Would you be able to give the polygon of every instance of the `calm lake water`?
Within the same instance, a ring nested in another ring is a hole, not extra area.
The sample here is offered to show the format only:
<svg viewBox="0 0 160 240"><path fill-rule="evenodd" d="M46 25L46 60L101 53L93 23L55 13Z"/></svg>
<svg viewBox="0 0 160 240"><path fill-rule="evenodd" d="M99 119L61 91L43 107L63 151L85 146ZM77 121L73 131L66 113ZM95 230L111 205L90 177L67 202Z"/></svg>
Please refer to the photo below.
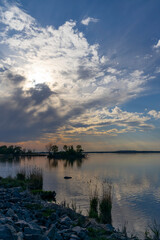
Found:
<svg viewBox="0 0 160 240"><path fill-rule="evenodd" d="M9 161L0 159L0 176L5 177L10 175L14 177L20 168L36 166L42 168L43 174L43 190L55 190L57 194L57 202L61 202L65 200L69 203L73 201L83 210L83 214L87 214L89 207L89 197L91 188L94 189L96 185L101 196L102 184L104 181L108 181L112 183L113 189L113 206L112 210L113 226L120 229L125 223L129 233L136 233L142 236L147 226L155 220L160 224L160 154L89 154L87 159L85 159L81 162L68 163L68 162L61 160L53 161L55 160L48 160L47 157L35 157ZM72 179L66 180L65 181L64 176L72 176Z"/></svg>

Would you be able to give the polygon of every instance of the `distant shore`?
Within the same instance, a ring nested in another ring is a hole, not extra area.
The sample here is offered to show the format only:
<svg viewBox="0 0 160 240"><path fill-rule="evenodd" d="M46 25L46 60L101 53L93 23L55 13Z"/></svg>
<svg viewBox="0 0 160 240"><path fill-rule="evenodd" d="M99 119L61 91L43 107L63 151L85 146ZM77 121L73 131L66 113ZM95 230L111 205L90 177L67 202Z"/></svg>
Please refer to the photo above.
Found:
<svg viewBox="0 0 160 240"><path fill-rule="evenodd" d="M84 152L88 154L93 153L103 153L101 154L105 153L109 153L122 154L132 154L145 153L143 154L152 153L160 153L160 151L143 151L129 150L121 150L117 151L92 151Z"/></svg>
<svg viewBox="0 0 160 240"><path fill-rule="evenodd" d="M82 153L87 154L107 154L105 153L109 154L111 153L114 154L160 154L160 151L144 151L128 150L120 150L118 151L85 151ZM38 157L38 156L40 157L46 156L50 155L46 152L34 152L34 153L18 154L0 154L0 158L7 157L7 158L10 157L8 158L17 157L35 157L33 156Z"/></svg>

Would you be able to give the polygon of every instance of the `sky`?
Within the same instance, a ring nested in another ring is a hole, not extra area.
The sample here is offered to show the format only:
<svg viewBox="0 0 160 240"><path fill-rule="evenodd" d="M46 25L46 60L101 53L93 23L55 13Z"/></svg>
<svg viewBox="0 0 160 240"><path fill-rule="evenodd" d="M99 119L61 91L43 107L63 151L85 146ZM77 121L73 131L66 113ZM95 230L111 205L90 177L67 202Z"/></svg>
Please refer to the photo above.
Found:
<svg viewBox="0 0 160 240"><path fill-rule="evenodd" d="M47 143L51 142L61 147L65 144L72 145L81 144L86 151L101 151L130 149L135 150L160 150L160 32L159 28L160 22L160 0L80 0L40 0L6 1L0 0L0 126L0 144L13 144L37 150L44 150Z"/></svg>

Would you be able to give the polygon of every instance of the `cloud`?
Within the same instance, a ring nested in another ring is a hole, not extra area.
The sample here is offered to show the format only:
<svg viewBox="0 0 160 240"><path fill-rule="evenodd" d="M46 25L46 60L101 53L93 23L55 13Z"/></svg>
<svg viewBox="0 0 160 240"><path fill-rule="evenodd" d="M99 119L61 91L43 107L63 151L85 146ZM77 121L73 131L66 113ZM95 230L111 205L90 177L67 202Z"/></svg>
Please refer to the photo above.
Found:
<svg viewBox="0 0 160 240"><path fill-rule="evenodd" d="M114 116L116 110L115 106L124 103L129 100L138 96L141 92L145 90L145 84L151 78L143 72L137 69L130 71L126 69L120 70L110 60L108 56L103 56L99 54L99 48L98 44L89 44L84 34L77 29L76 22L71 20L66 22L57 28L50 26L42 27L36 20L26 13L17 5L6 4L0 7L0 47L1 51L0 64L0 107L1 111L0 134L0 141L24 141L38 139L47 139L47 136L60 136L69 134L70 129L76 131L75 127L78 123L82 125L77 131L82 132L82 127L87 135L91 132L99 134L116 134L131 130L133 132L133 126L142 130L152 128L152 126L146 123L147 119L136 114L134 117L130 115L130 121L125 119ZM101 119L101 113L105 110L105 120ZM101 129L107 126L113 126L113 129ZM115 109L110 113L108 109ZM120 117L123 112L119 112Z"/></svg>
<svg viewBox="0 0 160 240"><path fill-rule="evenodd" d="M108 108L98 109L94 108L87 111L79 116L75 117L75 118L70 120L70 126L69 123L67 129L65 128L61 129L62 131L64 130L69 134L75 135L79 133L80 134L101 135L108 135L117 136L117 134L129 132L141 131L154 129L153 125L148 123L151 117L145 116L144 117L142 113L133 113L125 111L123 111L118 107L117 106L110 110Z"/></svg>
<svg viewBox="0 0 160 240"><path fill-rule="evenodd" d="M100 20L98 19L89 17L84 19L81 21L82 24L87 26L90 24L88 23L94 22L92 23L96 23Z"/></svg>
<svg viewBox="0 0 160 240"><path fill-rule="evenodd" d="M160 119L160 111L159 111L152 110L147 113L156 119Z"/></svg>
<svg viewBox="0 0 160 240"><path fill-rule="evenodd" d="M160 40L158 40L157 44L153 46L154 48L158 49L160 46Z"/></svg>

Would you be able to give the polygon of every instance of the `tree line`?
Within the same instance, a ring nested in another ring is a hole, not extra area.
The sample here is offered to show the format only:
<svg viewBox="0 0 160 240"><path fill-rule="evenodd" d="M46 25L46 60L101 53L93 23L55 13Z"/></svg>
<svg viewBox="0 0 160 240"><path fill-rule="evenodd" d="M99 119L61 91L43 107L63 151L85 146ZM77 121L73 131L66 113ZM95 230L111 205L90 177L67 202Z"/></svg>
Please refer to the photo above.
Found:
<svg viewBox="0 0 160 240"><path fill-rule="evenodd" d="M63 147L63 151L59 151L59 149L57 145L53 145L52 143L48 143L46 146L46 149L48 153L50 158L60 158L64 159L71 158L81 158L85 157L84 150L83 150L81 145L77 145L76 148L75 150L73 146L74 145L69 146L65 145Z"/></svg>
<svg viewBox="0 0 160 240"><path fill-rule="evenodd" d="M3 145L1 146L0 147L0 154L12 154L17 155L26 154L30 154L34 152L32 150L23 148L23 150L21 146L15 146L11 145L9 146Z"/></svg>
<svg viewBox="0 0 160 240"><path fill-rule="evenodd" d="M75 150L72 144L71 146L64 145L63 148L64 152L74 153L73 152L81 153L85 150L83 150L81 145L77 145ZM53 143L48 143L46 146L46 150L50 153L58 153L59 151L59 147L56 145L51 144ZM61 150L60 152L62 152Z"/></svg>

